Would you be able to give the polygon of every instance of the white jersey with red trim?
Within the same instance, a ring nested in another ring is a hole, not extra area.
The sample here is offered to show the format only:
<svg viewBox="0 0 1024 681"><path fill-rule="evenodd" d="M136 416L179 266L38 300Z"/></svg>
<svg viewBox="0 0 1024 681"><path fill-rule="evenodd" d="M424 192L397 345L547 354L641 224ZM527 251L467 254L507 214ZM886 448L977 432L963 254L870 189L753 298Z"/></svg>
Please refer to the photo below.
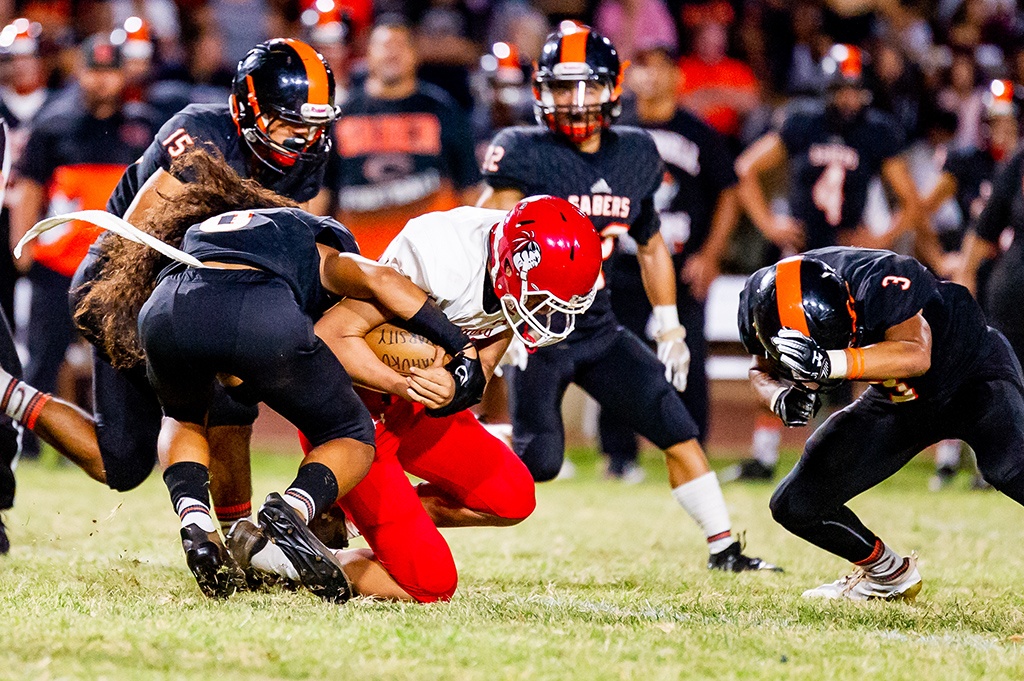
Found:
<svg viewBox="0 0 1024 681"><path fill-rule="evenodd" d="M390 243L379 262L393 267L430 295L450 320L475 340L489 338L508 330L508 324L494 298L493 312L485 308L484 293L493 290L487 268L491 228L506 217L505 211L466 206L442 212L434 212L412 219Z"/></svg>

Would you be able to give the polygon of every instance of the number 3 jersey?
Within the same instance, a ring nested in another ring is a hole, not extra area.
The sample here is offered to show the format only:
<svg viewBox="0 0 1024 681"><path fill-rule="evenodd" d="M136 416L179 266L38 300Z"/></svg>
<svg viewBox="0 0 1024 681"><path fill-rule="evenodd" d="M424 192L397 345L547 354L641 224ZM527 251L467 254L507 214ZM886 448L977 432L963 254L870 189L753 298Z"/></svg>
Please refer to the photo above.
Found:
<svg viewBox="0 0 1024 681"><path fill-rule="evenodd" d="M870 181L879 174L884 162L900 154L905 146L904 135L894 119L887 114L870 108L849 124L840 125L836 123L823 104L793 110L787 116L779 133L789 158L789 202L792 216L804 224L809 249L837 244L837 231L854 229L861 223Z"/></svg>
<svg viewBox="0 0 1024 681"><path fill-rule="evenodd" d="M626 233L640 245L645 245L659 231L660 221L654 205L654 195L662 183L664 167L653 139L647 131L626 126L614 126L604 131L599 151L592 153L581 152L570 142L539 126L507 128L496 135L485 156L483 173L488 184L495 189L515 189L527 196L546 194L566 199L588 216L603 239L603 255L606 260L614 252L616 238ZM609 295L602 276L595 301L590 309L576 319L576 330L569 340L588 330L595 330L615 323Z"/></svg>
<svg viewBox="0 0 1024 681"><path fill-rule="evenodd" d="M915 378L896 377L892 380L874 384L871 389L882 391L889 400L899 403L919 399L941 399L950 395L969 376L975 373L987 328L981 309L963 286L937 280L918 260L887 251L844 247L832 247L808 251L802 256L816 259L834 268L847 283L853 302L856 330L855 347L863 347L884 341L887 330L904 322L921 312L931 329L932 352L930 369L923 375ZM739 322L741 340L749 353L762 357L767 356L754 330L752 301L759 282L770 268L763 268L750 276L740 297Z"/></svg>

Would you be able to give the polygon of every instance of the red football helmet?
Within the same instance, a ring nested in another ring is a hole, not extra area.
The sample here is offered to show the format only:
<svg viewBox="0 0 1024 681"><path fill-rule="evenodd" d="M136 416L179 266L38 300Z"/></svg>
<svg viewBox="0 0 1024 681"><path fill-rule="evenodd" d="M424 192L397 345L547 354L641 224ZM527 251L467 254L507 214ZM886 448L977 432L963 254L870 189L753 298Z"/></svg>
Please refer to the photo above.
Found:
<svg viewBox="0 0 1024 681"><path fill-rule="evenodd" d="M492 231L492 281L504 315L515 335L530 349L545 346L564 340L575 328L575 316L586 311L593 302L602 261L601 240L589 219L567 201L551 196L534 196L520 201Z"/></svg>

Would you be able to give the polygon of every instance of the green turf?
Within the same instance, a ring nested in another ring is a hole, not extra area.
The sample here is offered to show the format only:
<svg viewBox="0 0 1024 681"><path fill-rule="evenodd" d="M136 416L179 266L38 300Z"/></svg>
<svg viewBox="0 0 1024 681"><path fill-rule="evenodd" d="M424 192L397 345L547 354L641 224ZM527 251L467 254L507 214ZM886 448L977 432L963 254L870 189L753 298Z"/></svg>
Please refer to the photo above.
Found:
<svg viewBox="0 0 1024 681"><path fill-rule="evenodd" d="M786 565L786 574L723 575L706 572L702 537L669 496L660 462L648 458L649 481L631 488L600 481L593 457L578 453L579 479L540 486L538 511L518 528L446 530L460 568L461 587L451 604L401 605L358 600L341 607L324 604L304 593L243 594L221 603L203 599L187 571L176 535L176 522L158 475L127 496L109 492L69 467L22 466L18 507L8 517L14 548L0 570L0 678L217 679L589 679L1004 679L1024 677L1024 599L1021 595L1024 511L996 493L971 493L963 485L937 495L925 491L928 469L923 461L853 503L858 513L901 551L918 550L926 586L916 604L809 603L799 599L801 590L837 576L846 566L785 533L767 516L768 484L726 488L736 527L746 529L751 552ZM295 460L268 456L257 460L256 488L260 494L289 482Z"/></svg>

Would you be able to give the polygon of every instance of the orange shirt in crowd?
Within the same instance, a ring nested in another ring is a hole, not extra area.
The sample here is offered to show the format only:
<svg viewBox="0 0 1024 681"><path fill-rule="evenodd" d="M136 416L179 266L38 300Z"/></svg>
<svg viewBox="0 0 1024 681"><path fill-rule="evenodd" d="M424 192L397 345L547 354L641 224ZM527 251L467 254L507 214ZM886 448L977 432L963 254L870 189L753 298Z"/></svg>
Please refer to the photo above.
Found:
<svg viewBox="0 0 1024 681"><path fill-rule="evenodd" d="M739 93L758 93L758 83L752 69L741 61L726 57L715 64L708 64L694 56L684 56L679 61L680 76L678 92L680 97L707 89L733 90ZM741 121L739 112L723 103L711 105L698 112L707 123L724 135L735 136L739 131Z"/></svg>

